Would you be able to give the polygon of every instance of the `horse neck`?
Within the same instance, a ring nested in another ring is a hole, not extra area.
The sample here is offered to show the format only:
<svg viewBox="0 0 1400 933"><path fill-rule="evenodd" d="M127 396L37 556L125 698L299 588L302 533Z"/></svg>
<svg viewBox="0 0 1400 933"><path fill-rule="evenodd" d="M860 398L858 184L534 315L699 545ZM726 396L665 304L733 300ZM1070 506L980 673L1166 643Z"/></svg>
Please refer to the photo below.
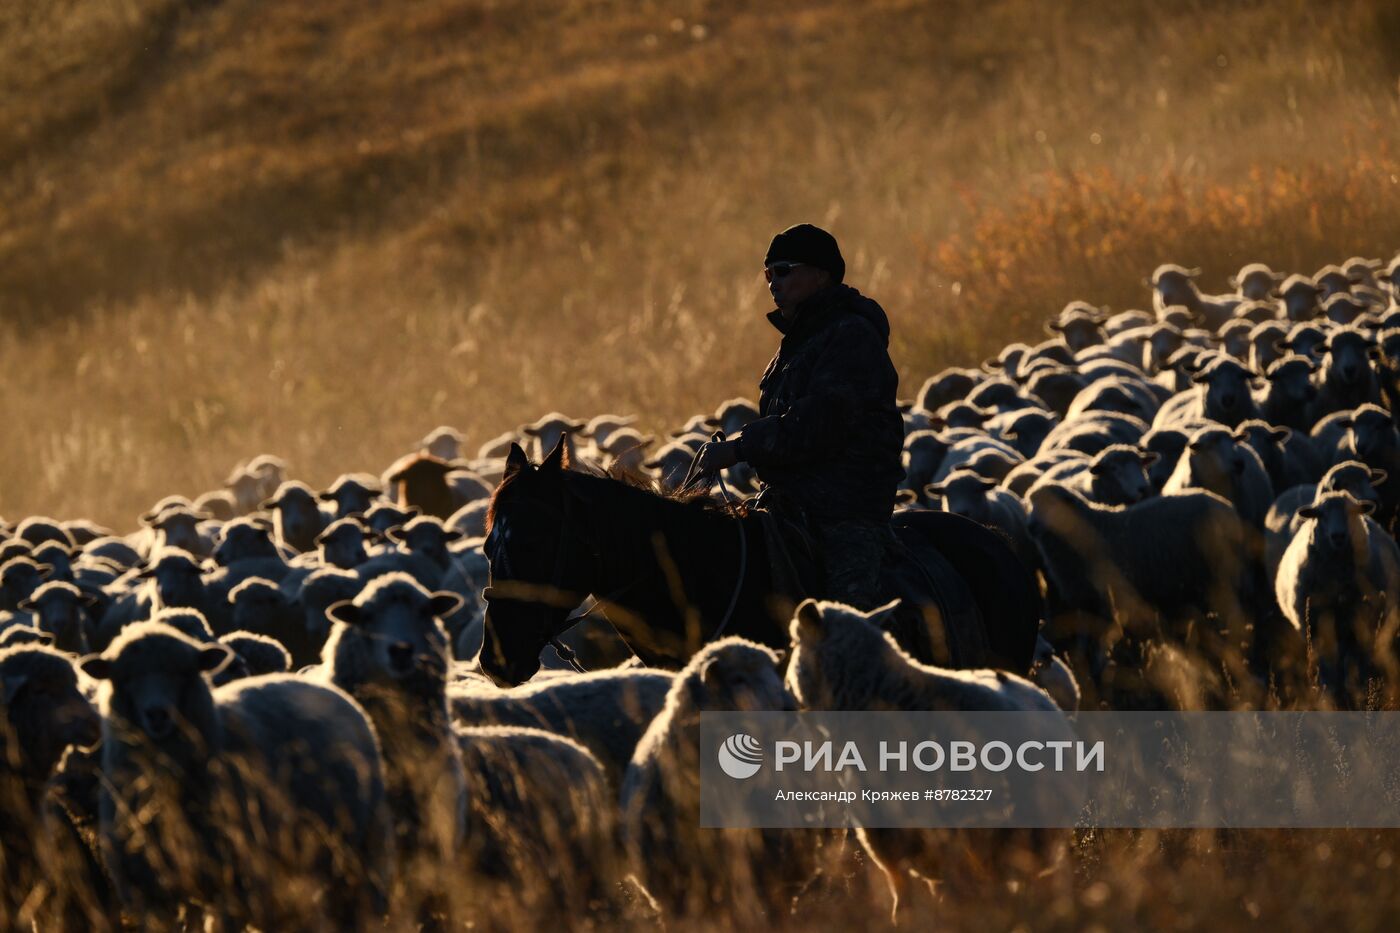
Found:
<svg viewBox="0 0 1400 933"><path fill-rule="evenodd" d="M701 610L702 622L713 627L722 615L738 582L739 523L749 521L631 487L617 481L595 477L572 478L587 494L579 520L585 524L601 556L600 579L593 583L594 596L620 604L646 620L648 627L679 635L687 622L686 614L678 604L678 596ZM762 563L756 534L749 532L745 590L751 592L763 590L768 575L758 573ZM661 534L661 548L657 546L656 535Z"/></svg>

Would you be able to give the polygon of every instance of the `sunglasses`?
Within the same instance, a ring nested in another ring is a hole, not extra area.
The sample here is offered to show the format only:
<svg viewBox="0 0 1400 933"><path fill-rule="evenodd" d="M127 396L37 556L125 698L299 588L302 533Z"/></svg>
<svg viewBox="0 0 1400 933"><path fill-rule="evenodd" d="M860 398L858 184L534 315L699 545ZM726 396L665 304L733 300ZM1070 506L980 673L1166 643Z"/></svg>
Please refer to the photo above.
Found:
<svg viewBox="0 0 1400 933"><path fill-rule="evenodd" d="M765 280L770 282L775 278L784 278L791 273L794 269L809 264L798 262L779 261L767 265L765 268Z"/></svg>

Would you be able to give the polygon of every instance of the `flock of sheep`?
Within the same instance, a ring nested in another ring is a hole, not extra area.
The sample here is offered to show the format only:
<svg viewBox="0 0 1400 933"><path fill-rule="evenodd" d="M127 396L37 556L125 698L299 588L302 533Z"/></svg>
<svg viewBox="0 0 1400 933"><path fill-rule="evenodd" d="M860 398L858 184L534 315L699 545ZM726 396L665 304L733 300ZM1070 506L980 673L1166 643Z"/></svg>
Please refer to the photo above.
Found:
<svg viewBox="0 0 1400 933"><path fill-rule="evenodd" d="M379 477L347 474L322 491L285 477L286 464L268 455L240 466L219 491L156 503L133 534L39 517L0 526L0 923L115 927L123 916L161 925L199 920L270 928L459 922L598 924L637 918L777 918L839 896L855 851L841 833L698 829L699 715L703 710L1184 708L1370 706L1394 701L1397 619L1400 430L1391 414L1400 366L1400 257L1387 264L1357 258L1306 277L1246 265L1229 295L1202 294L1191 270L1163 265L1151 277L1152 309L1116 313L1075 301L1049 323L1050 340L1009 346L979 369L951 369L930 378L907 406L903 508L945 508L1000 530L1045 583L1047 618L1031 679L1000 671L951 671L917 664L883 630L884 614L807 600L792 619L789 654L732 637L709 644L679 672L641 668L596 632L574 635L591 674L568 673L552 652L535 681L503 691L479 674L486 509L512 442L542 453L563 440L575 461L651 478L662 491L674 490L715 427L735 435L757 411L743 399L691 420L660 447L616 415L581 422L554 414L463 455L460 434L441 427ZM1001 865L1028 878L1064 857L1063 835L860 830L856 837L899 903L915 895L911 878L956 885L969 866ZM754 475L740 463L727 476L734 490L753 490Z"/></svg>

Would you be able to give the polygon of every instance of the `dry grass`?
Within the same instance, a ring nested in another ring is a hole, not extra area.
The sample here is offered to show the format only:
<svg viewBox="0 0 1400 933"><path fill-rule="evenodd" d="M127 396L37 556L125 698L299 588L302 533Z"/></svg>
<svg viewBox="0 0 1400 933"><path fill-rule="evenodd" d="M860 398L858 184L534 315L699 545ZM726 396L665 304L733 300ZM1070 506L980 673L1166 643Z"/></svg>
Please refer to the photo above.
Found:
<svg viewBox="0 0 1400 933"><path fill-rule="evenodd" d="M1 176L0 294L11 331L0 347L10 454L0 472L0 512L92 517L123 530L160 495L216 487L232 463L264 450L283 454L312 483L351 469L378 469L436 423L455 423L478 442L544 412L638 411L652 428L673 424L729 395L749 393L774 343L756 265L770 233L800 217L831 225L847 248L851 282L886 304L907 395L934 368L973 360L1077 296L1130 305L1146 299L1138 281L1162 259L1203 264L1214 282L1252 257L1309 269L1327 259L1392 249L1396 200L1389 149L1395 135L1395 19L1382 3L1130 4L1107 18L1089 4L1028 13L1025 1L752 6L736 2L511 4L466 0L396 4L67 0L39 11L17 4L0 21L0 140L12 141Z"/></svg>
<svg viewBox="0 0 1400 933"><path fill-rule="evenodd" d="M1204 265L1208 288L1251 259L1305 272L1355 253L1388 254L1400 244L1399 17L1384 0L1039 4L1031 0L752 4L729 0L403 0L395 3L138 0L55 0L0 5L0 405L9 454L0 465L0 513L91 517L123 530L157 497L217 487L232 464L264 450L282 454L308 482L385 465L436 423L457 424L475 443L544 412L638 411L652 429L749 392L774 344L757 266L770 233L800 218L830 225L846 247L851 282L887 306L906 395L940 366L971 363L1009 339L1035 339L1040 320L1078 296L1127 308L1148 300L1139 280L1163 260ZM1013 893L1000 886L940 905L937 922L949 929L1390 928L1400 912L1392 832L1109 833L1081 841L1070 870ZM867 925L888 908L879 879L861 870L848 892L793 927Z"/></svg>

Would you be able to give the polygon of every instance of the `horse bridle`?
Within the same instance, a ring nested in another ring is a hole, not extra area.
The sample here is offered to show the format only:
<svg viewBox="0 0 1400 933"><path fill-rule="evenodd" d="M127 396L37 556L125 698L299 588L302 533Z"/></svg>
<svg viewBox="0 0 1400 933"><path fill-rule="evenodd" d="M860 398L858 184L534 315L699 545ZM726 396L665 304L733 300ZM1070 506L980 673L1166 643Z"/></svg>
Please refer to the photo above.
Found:
<svg viewBox="0 0 1400 933"><path fill-rule="evenodd" d="M724 614L707 642L721 638L732 617L745 581L747 568L747 532L737 510L737 505L721 474L715 470L714 475L730 508L734 512L739 536L739 565L734 588ZM618 596L642 582L644 574L599 599L594 596L594 603L583 611L566 617L560 627L546 641L574 672L589 673L578 661L574 650L559 640L562 634L589 616L599 605L615 601ZM584 543L601 572L602 555L596 543L571 528L571 496L565 490L563 507L559 513L561 532L551 581L545 589L551 593L563 593L565 539L571 535ZM696 471L699 457L698 451L679 490L686 493L711 473ZM502 540L498 546L503 572L510 573L509 557ZM488 585L482 595L489 602L493 600L491 593L494 587ZM495 599L526 601L523 597L499 595ZM723 441L725 436L723 431L715 431L712 441ZM542 510L553 513L552 509L540 503L529 503ZM529 586L518 581L507 581L519 586Z"/></svg>
<svg viewBox="0 0 1400 933"><path fill-rule="evenodd" d="M557 512L542 503L527 503L547 513L557 514L560 520L560 539L550 583L541 588L515 580L506 580L515 588L543 589L547 594L571 594L562 587L565 571L565 541L571 536L582 542L592 557L601 575L602 563L601 553L596 543L572 528L571 496L566 492L564 496L564 507ZM566 616L559 628L549 636L546 642L576 673L588 673L577 660L575 651L559 639L562 634L587 617L602 603L613 600L642 581L640 577L614 590L602 599L594 598L594 603L582 612ZM486 601L505 600L544 602L539 599L523 595L492 594L496 586L489 586L482 592ZM503 573L511 574L509 555L502 540L495 549L500 554ZM566 600L568 606L576 606L582 600Z"/></svg>

